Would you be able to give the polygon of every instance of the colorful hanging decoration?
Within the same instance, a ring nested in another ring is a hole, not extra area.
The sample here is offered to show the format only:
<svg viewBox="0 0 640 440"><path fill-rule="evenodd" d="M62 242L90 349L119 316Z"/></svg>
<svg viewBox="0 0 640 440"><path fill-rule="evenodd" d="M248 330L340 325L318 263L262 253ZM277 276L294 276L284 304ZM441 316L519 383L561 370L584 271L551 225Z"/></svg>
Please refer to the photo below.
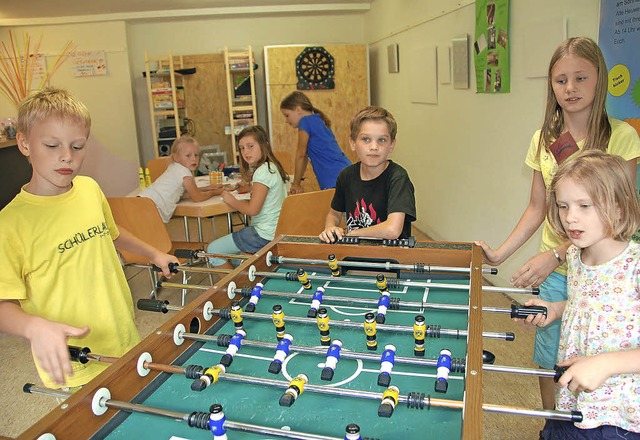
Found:
<svg viewBox="0 0 640 440"><path fill-rule="evenodd" d="M32 90L39 90L47 84L56 71L65 61L74 47L71 41L67 42L52 64L46 67L40 49L42 34L33 47L29 35L25 34L22 48L14 38L13 33L9 30L9 46L4 42L0 42L0 90L17 108L19 104L28 94Z"/></svg>

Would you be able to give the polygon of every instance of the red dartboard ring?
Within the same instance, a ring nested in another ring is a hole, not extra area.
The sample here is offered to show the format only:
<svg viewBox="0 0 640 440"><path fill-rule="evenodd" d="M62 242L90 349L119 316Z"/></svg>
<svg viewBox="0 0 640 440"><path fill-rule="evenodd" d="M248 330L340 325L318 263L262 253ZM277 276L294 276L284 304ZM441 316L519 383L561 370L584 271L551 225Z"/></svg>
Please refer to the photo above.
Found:
<svg viewBox="0 0 640 440"><path fill-rule="evenodd" d="M334 58L327 50L322 47L307 47L296 57L296 72L298 80L297 86L297 90L332 89L335 87L334 78Z"/></svg>

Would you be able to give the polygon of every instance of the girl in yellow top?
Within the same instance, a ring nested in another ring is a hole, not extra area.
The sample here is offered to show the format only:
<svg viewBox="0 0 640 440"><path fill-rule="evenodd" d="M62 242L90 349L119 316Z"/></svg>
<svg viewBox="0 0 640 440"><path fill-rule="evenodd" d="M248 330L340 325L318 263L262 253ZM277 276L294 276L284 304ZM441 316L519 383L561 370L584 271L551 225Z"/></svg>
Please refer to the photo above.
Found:
<svg viewBox="0 0 640 440"><path fill-rule="evenodd" d="M560 163L582 150L596 149L621 156L626 162L633 183L635 182L637 159L640 155L640 139L636 131L625 122L608 117L605 107L608 82L608 72L602 52L595 42L588 38L574 37L563 42L555 51L550 61L548 73L547 101L543 125L533 136L525 162L534 171L529 203L515 228L499 248L493 249L482 240L475 243L483 248L485 261L489 264L497 266L503 262L524 244L537 230L544 221L540 253L529 259L511 278L512 283L519 287L531 286L540 288L540 299L552 302L567 300L565 255L570 242L559 237L545 220L547 189ZM560 332L560 321L546 327L537 329L533 360L542 368L552 368L556 361ZM552 378L539 378L543 407L550 410L554 407L554 384Z"/></svg>

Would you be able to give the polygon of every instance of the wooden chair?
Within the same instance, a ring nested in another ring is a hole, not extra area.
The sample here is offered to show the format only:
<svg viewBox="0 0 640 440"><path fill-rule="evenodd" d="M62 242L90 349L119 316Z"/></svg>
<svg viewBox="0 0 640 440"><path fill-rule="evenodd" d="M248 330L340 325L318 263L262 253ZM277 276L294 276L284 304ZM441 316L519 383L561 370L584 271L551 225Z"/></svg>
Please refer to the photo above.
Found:
<svg viewBox="0 0 640 440"><path fill-rule="evenodd" d="M171 156L165 156L154 159L147 162L147 167L149 171L151 182L153 182L165 171L172 161Z"/></svg>
<svg viewBox="0 0 640 440"><path fill-rule="evenodd" d="M177 249L201 249L207 245L201 242L172 242L168 232L153 201L144 197L115 197L107 199L116 223L144 242L163 252L172 254ZM155 297L158 279L158 274L152 268L148 259L136 254L122 250L120 252L124 264L137 267L148 268L152 289L149 297ZM187 289L182 290L182 304L184 306ZM184 284L187 280L186 273L182 271ZM181 265L187 263L187 260L180 260Z"/></svg>
<svg viewBox="0 0 640 440"><path fill-rule="evenodd" d="M315 236L324 230L325 220L330 208L331 201L334 195L335 189L326 189L328 190L317 191L290 195L286 197L282 206L275 234L276 236L280 234L297 235L308 235Z"/></svg>

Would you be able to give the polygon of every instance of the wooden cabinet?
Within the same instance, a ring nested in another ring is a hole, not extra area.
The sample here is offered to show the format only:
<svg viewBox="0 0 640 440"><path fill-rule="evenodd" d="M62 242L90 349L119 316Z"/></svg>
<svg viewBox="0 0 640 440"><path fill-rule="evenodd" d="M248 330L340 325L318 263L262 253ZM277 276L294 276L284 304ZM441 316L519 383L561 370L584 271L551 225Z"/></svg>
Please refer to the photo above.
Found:
<svg viewBox="0 0 640 440"><path fill-rule="evenodd" d="M185 79L188 74L193 73L195 69L190 70L184 68L182 56L173 56L170 51L167 57L150 58L145 50L145 73L148 91L149 103L152 131L156 157L169 155L171 146L175 139L189 131L185 93Z"/></svg>
<svg viewBox="0 0 640 440"><path fill-rule="evenodd" d="M255 67L253 54L250 45L246 50L236 51L231 51L226 47L224 53L229 113L229 123L228 130L224 130L231 136L232 154L234 164L238 164L239 154L236 144L236 135L247 126L257 124L257 112L254 71Z"/></svg>
<svg viewBox="0 0 640 440"><path fill-rule="evenodd" d="M19 150L15 139L0 141L0 188L3 188L0 192L0 210L5 207L20 191L23 185L29 182L32 176L32 167L28 160Z"/></svg>

